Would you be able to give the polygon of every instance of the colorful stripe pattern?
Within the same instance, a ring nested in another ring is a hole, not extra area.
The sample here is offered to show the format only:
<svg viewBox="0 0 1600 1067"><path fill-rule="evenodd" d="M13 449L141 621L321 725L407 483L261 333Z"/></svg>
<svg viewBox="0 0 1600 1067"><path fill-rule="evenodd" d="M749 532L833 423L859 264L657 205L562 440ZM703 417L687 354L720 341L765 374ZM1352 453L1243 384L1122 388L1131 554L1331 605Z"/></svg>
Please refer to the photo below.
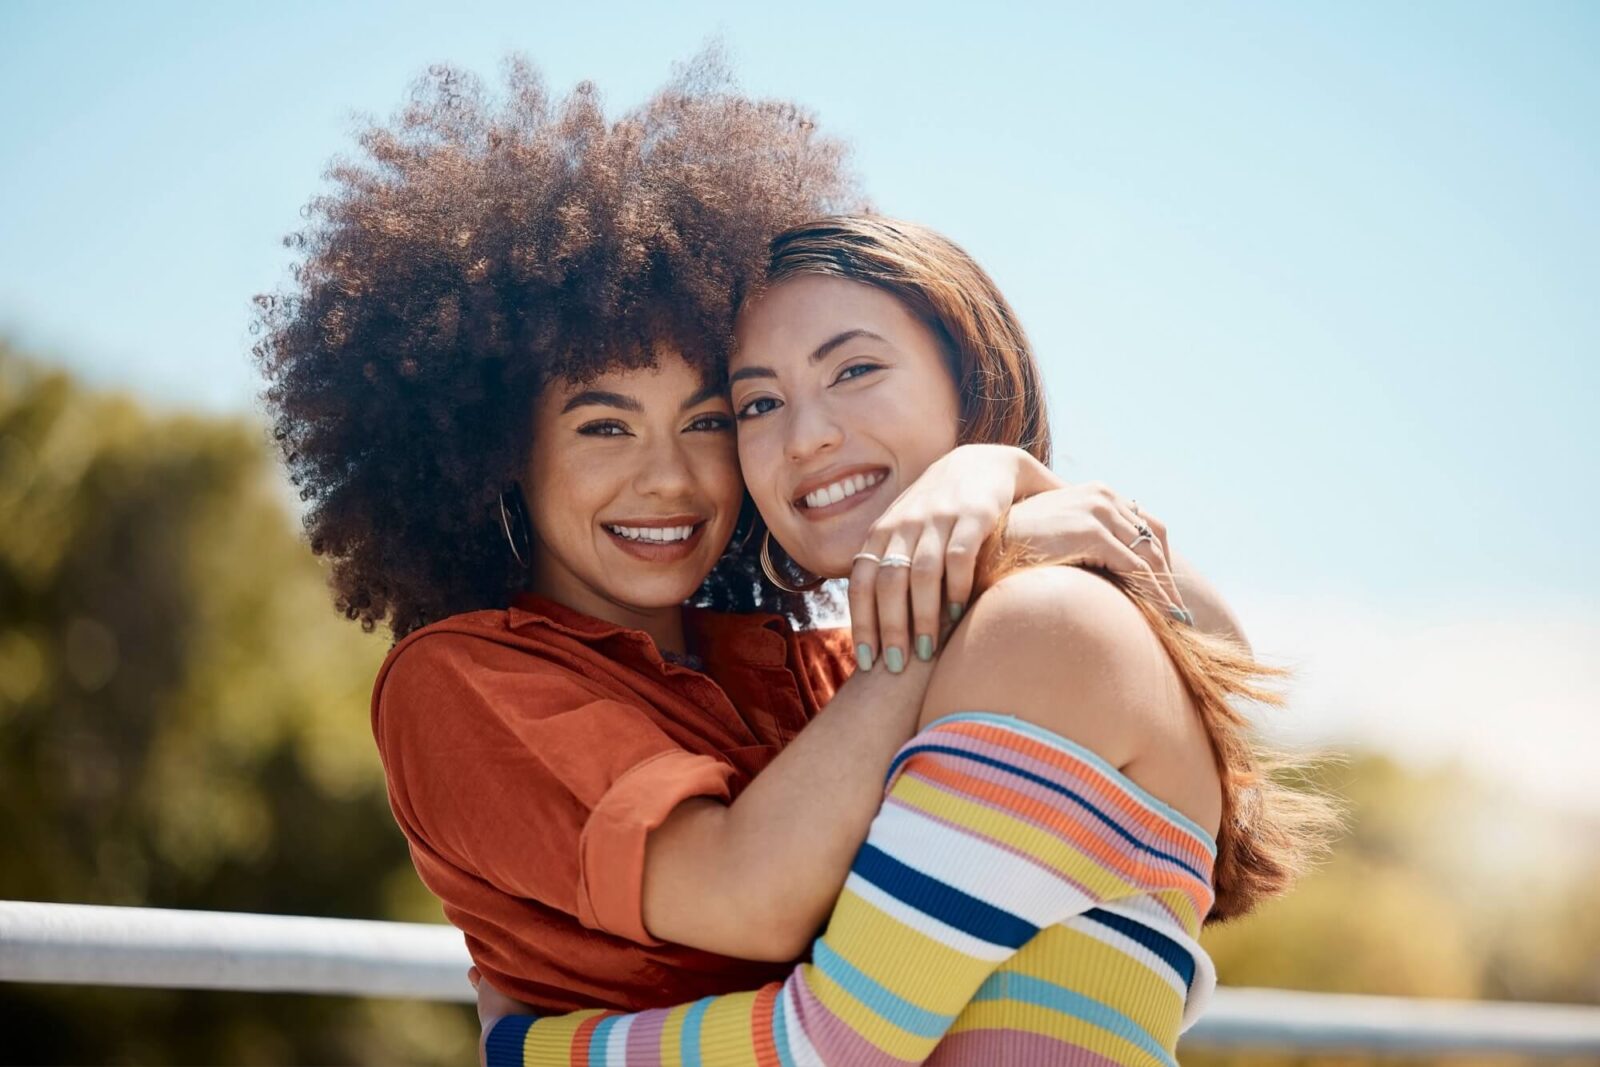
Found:
<svg viewBox="0 0 1600 1067"><path fill-rule="evenodd" d="M1149 794L1093 753L1065 738L1012 716L966 711L930 723L895 754L885 796L812 957L782 983L669 1008L630 1013L594 1009L549 1017L514 1016L498 1022L487 1041L489 1067L787 1067L1069 1063L1090 1065L1173 1064L1177 1035L1197 1017L1215 982L1210 962L1195 940L1213 898L1209 881L1216 848L1204 830Z"/></svg>

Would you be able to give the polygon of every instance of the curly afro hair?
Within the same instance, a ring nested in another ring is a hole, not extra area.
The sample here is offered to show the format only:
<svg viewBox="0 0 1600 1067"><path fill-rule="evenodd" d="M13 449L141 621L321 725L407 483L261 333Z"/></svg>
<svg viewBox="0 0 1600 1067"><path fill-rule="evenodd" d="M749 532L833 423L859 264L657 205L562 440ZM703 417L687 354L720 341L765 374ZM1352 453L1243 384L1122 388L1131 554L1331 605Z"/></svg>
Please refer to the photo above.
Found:
<svg viewBox="0 0 1600 1067"><path fill-rule="evenodd" d="M537 71L520 55L506 60L507 97L491 105L473 74L438 66L413 83L409 104L385 125L369 122L358 140L366 155L359 163L336 158L326 173L336 189L306 205L307 226L284 241L299 252L292 291L256 296L254 359L268 384L263 396L292 481L309 506L303 521L314 553L329 558L336 606L368 631L386 620L395 639L450 613L505 606L527 578L506 545L498 518L498 494L527 464L533 399L546 381L651 365L659 345L670 345L715 380L722 377L738 300L760 276L771 236L814 214L865 207L844 167L844 146L817 134L808 113L789 103L751 100L735 91L725 63L714 46L683 67L647 103L609 122L590 82L553 101ZM750 546L729 551L696 600L726 610L772 610L805 621L805 602L761 583Z"/></svg>

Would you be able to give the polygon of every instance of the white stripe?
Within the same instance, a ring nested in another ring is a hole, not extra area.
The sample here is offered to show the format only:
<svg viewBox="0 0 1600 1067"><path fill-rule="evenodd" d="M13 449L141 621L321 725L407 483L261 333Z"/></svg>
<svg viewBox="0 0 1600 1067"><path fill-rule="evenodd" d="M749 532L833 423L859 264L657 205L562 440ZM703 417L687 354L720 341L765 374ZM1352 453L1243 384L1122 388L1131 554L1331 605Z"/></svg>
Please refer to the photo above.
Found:
<svg viewBox="0 0 1600 1067"><path fill-rule="evenodd" d="M621 1017L613 1026L608 1033L605 1051L607 1062L626 1063L626 1051L627 1037L633 1023L638 1014L628 1014Z"/></svg>
<svg viewBox="0 0 1600 1067"><path fill-rule="evenodd" d="M951 926L889 895L855 873L851 873L847 878L845 889L858 895L870 905L897 921L912 928L968 957L998 964L1010 957L1016 951L1008 946L990 943Z"/></svg>
<svg viewBox="0 0 1600 1067"><path fill-rule="evenodd" d="M1157 901L1146 894L1102 905L1103 910L1150 925L1188 950L1196 965L1195 977L1189 988L1179 1032L1186 1030L1196 1022L1211 1000L1217 985L1217 977L1214 962L1202 946L1185 931Z"/></svg>
<svg viewBox="0 0 1600 1067"><path fill-rule="evenodd" d="M872 822L868 842L903 863L931 877L1040 926L1049 925L1094 906L1097 901L1050 870L966 832L939 823L922 813L893 803L886 803Z"/></svg>
<svg viewBox="0 0 1600 1067"><path fill-rule="evenodd" d="M797 974L786 981L780 992L780 999L784 1015L789 1051L797 1067L828 1067L805 1033L794 1005L800 979Z"/></svg>

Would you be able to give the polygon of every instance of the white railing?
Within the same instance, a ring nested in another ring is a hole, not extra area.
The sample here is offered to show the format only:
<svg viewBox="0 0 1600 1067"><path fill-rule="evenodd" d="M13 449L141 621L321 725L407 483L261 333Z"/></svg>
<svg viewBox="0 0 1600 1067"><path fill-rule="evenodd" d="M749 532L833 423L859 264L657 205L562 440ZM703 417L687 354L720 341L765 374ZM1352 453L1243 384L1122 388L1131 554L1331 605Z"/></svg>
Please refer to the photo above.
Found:
<svg viewBox="0 0 1600 1067"><path fill-rule="evenodd" d="M81 905L0 901L0 981L309 993L472 1002L475 997L465 978L469 960L460 933L444 925ZM1459 1052L1505 1052L1529 1055L1600 1055L1600 1008L1588 1007L1318 994L1266 989L1221 988L1204 1018L1184 1038L1184 1048L1341 1050L1414 1055Z"/></svg>

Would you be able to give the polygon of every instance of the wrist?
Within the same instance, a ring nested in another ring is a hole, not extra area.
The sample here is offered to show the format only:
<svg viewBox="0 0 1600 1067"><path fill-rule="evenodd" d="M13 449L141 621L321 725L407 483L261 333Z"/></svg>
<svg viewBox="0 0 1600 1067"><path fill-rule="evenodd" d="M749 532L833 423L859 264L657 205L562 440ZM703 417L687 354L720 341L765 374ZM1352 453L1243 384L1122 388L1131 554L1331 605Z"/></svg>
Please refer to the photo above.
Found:
<svg viewBox="0 0 1600 1067"><path fill-rule="evenodd" d="M1025 450L1008 445L1011 449L1015 466L1013 503L1018 502L1038 494L1063 487L1066 483L1048 467Z"/></svg>

